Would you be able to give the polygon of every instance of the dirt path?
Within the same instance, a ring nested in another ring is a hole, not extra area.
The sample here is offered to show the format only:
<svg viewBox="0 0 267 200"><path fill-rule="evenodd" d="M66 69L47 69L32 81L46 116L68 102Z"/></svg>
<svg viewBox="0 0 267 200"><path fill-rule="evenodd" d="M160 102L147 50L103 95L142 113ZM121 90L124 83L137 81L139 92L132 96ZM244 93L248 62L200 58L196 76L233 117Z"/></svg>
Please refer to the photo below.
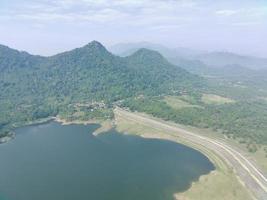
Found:
<svg viewBox="0 0 267 200"><path fill-rule="evenodd" d="M191 132L170 124L166 122L155 119L150 118L139 114L126 111L120 108L116 108L115 113L123 118L137 122L141 124L150 126L163 130L168 131L170 135L184 139L194 144L204 146L218 155L233 169L243 184L255 195L256 199L263 200L267 200L267 179L265 175L260 170L235 148L218 139L213 139L199 135L195 133Z"/></svg>

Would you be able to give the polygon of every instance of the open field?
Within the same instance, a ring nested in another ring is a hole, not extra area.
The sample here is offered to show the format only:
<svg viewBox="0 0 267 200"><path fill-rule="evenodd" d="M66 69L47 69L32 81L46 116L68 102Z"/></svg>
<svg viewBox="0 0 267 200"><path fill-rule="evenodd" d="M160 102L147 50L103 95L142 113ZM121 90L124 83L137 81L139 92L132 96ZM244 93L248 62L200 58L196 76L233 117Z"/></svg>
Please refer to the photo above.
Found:
<svg viewBox="0 0 267 200"><path fill-rule="evenodd" d="M212 94L203 94L202 97L202 101L207 104L217 104L217 105L229 103L234 103L235 101L231 99L216 95Z"/></svg>
<svg viewBox="0 0 267 200"><path fill-rule="evenodd" d="M199 107L201 106L191 104L185 101L181 100L181 98L177 96L166 96L164 99L165 102L170 106L175 109L187 108L194 107Z"/></svg>
<svg viewBox="0 0 267 200"><path fill-rule="evenodd" d="M217 171L212 172L208 175L202 176L197 182L193 183L191 188L183 193L176 194L175 197L178 200L234 200L247 200L252 199L248 193L248 192L244 190L244 188L238 181L233 172L229 171L215 170Z"/></svg>
<svg viewBox="0 0 267 200"><path fill-rule="evenodd" d="M197 135L197 134L184 130L173 124L154 119L140 114L128 112L117 108L115 111L116 119L122 118L135 124L131 126L136 130L132 132L139 132L142 136L149 137L147 136L173 140L177 142L182 142L199 150L209 157L216 165L218 171L224 174L218 173L218 179L213 177L214 179L218 181L218 187L215 187L216 181L210 181L211 185L210 187L206 186L201 189L195 184L192 188L191 192L184 194L183 199L193 199L192 195L198 191L202 191L203 197L212 196L218 194L218 197L212 197L212 199L225 199L226 195L222 196L218 191L213 194L209 194L213 187L217 188L221 190L225 188L227 190L230 184L232 191L225 191L223 193L232 194L226 198L229 199L251 199L249 193L252 192L256 199L264 200L267 196L267 183L266 178L263 173L259 171L254 164L249 161L241 154L239 152L223 142L219 140ZM118 128L127 132L131 132L131 128L126 128L130 126L123 124L118 126ZM222 180L221 175L225 176L226 183L224 188L221 184ZM146 129L137 128L136 124L140 124ZM156 134L151 134L152 130L157 130ZM206 184L200 184L200 188ZM148 135L141 133L144 132L148 133ZM246 187L242 187L241 182ZM207 192L205 196L205 187ZM207 185L210 182L206 181ZM116 121L119 125L118 120L117 119ZM248 188L248 191L244 188ZM196 198L200 200L200 197ZM228 182L232 182L232 184Z"/></svg>

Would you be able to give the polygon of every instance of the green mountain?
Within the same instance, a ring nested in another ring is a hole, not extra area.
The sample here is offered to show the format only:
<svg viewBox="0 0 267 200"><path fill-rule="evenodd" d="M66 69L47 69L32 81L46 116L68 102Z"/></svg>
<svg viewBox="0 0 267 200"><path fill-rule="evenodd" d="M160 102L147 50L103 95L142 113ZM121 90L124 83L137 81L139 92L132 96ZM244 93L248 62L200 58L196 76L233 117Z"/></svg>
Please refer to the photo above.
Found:
<svg viewBox="0 0 267 200"><path fill-rule="evenodd" d="M7 70L11 70L11 71L16 68L22 68L29 67L34 65L41 60L42 60L42 57L40 56L35 56L31 55L26 52L22 52L17 50L12 49L6 46L0 45L0 72L6 71Z"/></svg>
<svg viewBox="0 0 267 200"><path fill-rule="evenodd" d="M205 86L203 79L169 63L164 57L157 52L145 49L141 49L127 57L122 57L116 56L106 50L104 46L98 42L94 41L83 47L49 57L34 56L25 52L21 52L2 46L0 48L0 108L1 112L0 117L0 127L4 128L16 126L22 123L29 122L33 120L50 116L54 116L59 113L63 114L77 110L76 104L98 102L104 102L108 108L114 102L131 97L143 95L159 95L193 91Z"/></svg>

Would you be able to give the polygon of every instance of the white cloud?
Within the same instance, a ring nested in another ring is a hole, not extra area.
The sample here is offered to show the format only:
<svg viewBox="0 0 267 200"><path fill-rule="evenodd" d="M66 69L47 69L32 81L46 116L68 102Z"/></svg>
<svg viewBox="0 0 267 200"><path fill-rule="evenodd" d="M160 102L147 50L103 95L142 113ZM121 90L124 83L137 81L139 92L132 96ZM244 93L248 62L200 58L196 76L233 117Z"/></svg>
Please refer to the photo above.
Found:
<svg viewBox="0 0 267 200"><path fill-rule="evenodd" d="M222 45L226 46L226 41L229 40L228 44L234 44L237 40L242 44L248 42L247 38L253 32L267 33L266 23L267 9L266 4L259 1L245 0L226 0L222 1L202 0L29 0L25 1L19 0L6 0L6 4L0 6L0 39L16 43L18 36L21 42L42 36L47 38L43 40L43 45L51 47L46 43L52 41L56 43L72 43L73 47L92 39L111 42L124 40L128 41L151 40L170 43L171 46L177 43L193 45L198 44L204 46L208 45L218 47L217 38L222 38ZM227 34L231 34L229 38L224 37ZM16 33L20 32L19 36ZM11 34L14 35L12 39Z"/></svg>
<svg viewBox="0 0 267 200"><path fill-rule="evenodd" d="M254 21L246 21L244 22L237 22L231 23L231 25L236 26L249 26L252 27L250 26L260 25L260 22Z"/></svg>
<svg viewBox="0 0 267 200"><path fill-rule="evenodd" d="M231 9L217 10L215 13L215 14L223 16L234 16L251 17L262 17L266 15L267 15L267 7L247 7L245 8L235 9Z"/></svg>
<svg viewBox="0 0 267 200"><path fill-rule="evenodd" d="M218 15L227 16L231 16L236 14L240 12L240 10L217 10L215 13Z"/></svg>
<svg viewBox="0 0 267 200"><path fill-rule="evenodd" d="M59 0L54 2L48 1L44 1L37 3L32 3L21 5L17 5L15 9L10 9L4 16L0 14L0 18L7 18L20 21L22 20L26 20L42 23L58 22L57 21L69 23L75 22L106 23L113 23L136 26L159 26L165 23L171 27L176 25L189 19L189 17L179 15L180 12L184 12L186 10L190 10L196 6L196 2L189 0L115 0Z"/></svg>

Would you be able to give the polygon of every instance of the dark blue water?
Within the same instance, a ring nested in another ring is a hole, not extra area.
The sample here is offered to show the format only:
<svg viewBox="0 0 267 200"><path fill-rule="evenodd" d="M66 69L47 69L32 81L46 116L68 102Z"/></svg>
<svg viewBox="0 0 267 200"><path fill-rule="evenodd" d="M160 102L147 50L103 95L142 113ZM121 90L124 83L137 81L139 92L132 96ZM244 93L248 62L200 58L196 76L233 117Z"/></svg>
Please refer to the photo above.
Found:
<svg viewBox="0 0 267 200"><path fill-rule="evenodd" d="M0 193L4 199L11 200L169 200L173 199L173 193L186 190L190 186L191 182L196 180L202 175L208 173L215 168L210 161L202 154L186 146L163 140L151 139L146 139L135 136L124 135L113 130L95 137L91 133L100 126L98 125L73 125L63 126L55 122L51 122L46 124L24 127L16 130L17 135L15 139L8 143L0 145Z"/></svg>

